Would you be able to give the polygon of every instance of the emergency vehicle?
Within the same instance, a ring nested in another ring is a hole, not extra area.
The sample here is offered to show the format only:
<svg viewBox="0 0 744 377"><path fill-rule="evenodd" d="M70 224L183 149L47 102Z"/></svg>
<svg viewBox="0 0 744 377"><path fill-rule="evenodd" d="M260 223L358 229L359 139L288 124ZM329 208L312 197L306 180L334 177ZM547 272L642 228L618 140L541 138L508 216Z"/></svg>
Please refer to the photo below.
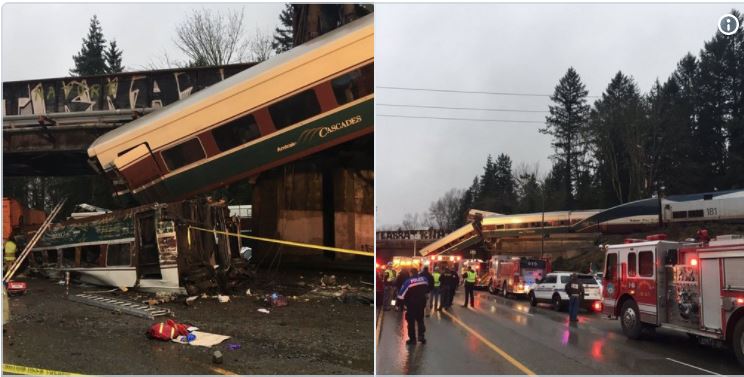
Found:
<svg viewBox="0 0 744 377"><path fill-rule="evenodd" d="M490 277L488 285L488 290L493 294L499 293L505 297L510 294L519 295L527 295L544 276L552 270L549 259L539 259L526 257L510 256L492 256L490 263Z"/></svg>
<svg viewBox="0 0 744 377"><path fill-rule="evenodd" d="M424 264L426 258L420 257L412 257L394 256L392 262L392 268L398 273L403 269L415 268L420 271Z"/></svg>
<svg viewBox="0 0 744 377"><path fill-rule="evenodd" d="M472 267L476 274L476 279L475 288L487 288L490 282L489 263L480 259L467 259L462 262L462 267L460 273L460 275L464 274L468 267Z"/></svg>
<svg viewBox="0 0 744 377"><path fill-rule="evenodd" d="M429 256L427 263L431 273L436 269L434 268L439 268L439 271L442 272L446 269L450 269L454 272L460 274L462 257L457 255L436 255L434 256Z"/></svg>
<svg viewBox="0 0 744 377"><path fill-rule="evenodd" d="M744 366L744 238L740 236L721 236L707 243L687 243L667 241L657 235L656 240L630 240L625 244L605 246L606 251L603 298L604 307L603 312L612 318L619 318L622 329L626 336L632 339L640 338L642 330L660 327L686 333L691 336L711 339L731 345L739 362Z"/></svg>

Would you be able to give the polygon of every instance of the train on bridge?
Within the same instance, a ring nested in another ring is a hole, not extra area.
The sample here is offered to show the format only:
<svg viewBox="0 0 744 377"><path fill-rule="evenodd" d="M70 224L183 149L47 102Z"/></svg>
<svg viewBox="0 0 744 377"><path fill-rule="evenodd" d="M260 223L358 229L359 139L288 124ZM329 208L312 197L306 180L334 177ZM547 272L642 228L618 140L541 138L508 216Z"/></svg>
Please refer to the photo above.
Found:
<svg viewBox="0 0 744 377"><path fill-rule="evenodd" d="M373 15L368 15L250 68L158 111L140 118L99 137L87 150L92 164L114 181L117 196L133 197L141 203L181 200L253 176L270 169L372 133L373 125L374 80Z"/></svg>
<svg viewBox="0 0 744 377"><path fill-rule="evenodd" d="M423 248L420 252L424 256L450 253L467 249L485 239L551 234L580 233L589 233L620 234L648 231L674 223L695 223L744 221L744 190L725 191L684 195L675 195L658 198L651 198L627 203L605 210L559 211L552 212L508 215L487 213L483 211L472 211L470 219L482 218L464 226Z"/></svg>

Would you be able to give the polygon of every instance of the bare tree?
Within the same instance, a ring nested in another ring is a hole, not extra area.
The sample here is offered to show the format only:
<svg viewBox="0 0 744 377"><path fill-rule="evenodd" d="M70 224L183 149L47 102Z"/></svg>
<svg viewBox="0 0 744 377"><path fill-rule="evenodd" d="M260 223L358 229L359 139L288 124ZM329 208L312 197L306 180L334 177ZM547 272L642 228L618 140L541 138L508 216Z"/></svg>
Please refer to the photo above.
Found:
<svg viewBox="0 0 744 377"><path fill-rule="evenodd" d="M454 188L444 194L444 196L431 203L429 210L433 223L438 229L446 231L454 230L457 224L459 205L464 192L462 190Z"/></svg>
<svg viewBox="0 0 744 377"><path fill-rule="evenodd" d="M273 44L272 36L264 33L259 29L257 28L254 38L250 41L249 48L249 56L251 61L258 63L269 59L272 55L274 51Z"/></svg>
<svg viewBox="0 0 744 377"><path fill-rule="evenodd" d="M204 66L237 63L244 59L250 43L244 36L244 10L225 14L203 8L194 11L189 17L177 26L175 45L188 57L191 66Z"/></svg>

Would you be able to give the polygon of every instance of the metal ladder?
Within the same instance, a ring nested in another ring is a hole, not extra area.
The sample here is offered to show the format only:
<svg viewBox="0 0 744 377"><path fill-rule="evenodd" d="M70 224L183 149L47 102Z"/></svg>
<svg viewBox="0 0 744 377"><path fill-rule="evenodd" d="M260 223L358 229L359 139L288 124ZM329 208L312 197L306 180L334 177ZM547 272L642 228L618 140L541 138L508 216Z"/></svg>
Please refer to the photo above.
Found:
<svg viewBox="0 0 744 377"><path fill-rule="evenodd" d="M56 216L58 215L67 199L66 197L59 203L54 208L39 228L34 234L31 239L26 245L21 254L9 268L3 278L3 282L7 283L17 271L18 269L26 258L31 252L31 250L41 238L44 233L49 227Z"/></svg>
<svg viewBox="0 0 744 377"><path fill-rule="evenodd" d="M76 294L68 297L69 300L89 305L111 310L148 319L153 320L158 316L173 316L171 309L159 308L131 301L111 298L89 294Z"/></svg>

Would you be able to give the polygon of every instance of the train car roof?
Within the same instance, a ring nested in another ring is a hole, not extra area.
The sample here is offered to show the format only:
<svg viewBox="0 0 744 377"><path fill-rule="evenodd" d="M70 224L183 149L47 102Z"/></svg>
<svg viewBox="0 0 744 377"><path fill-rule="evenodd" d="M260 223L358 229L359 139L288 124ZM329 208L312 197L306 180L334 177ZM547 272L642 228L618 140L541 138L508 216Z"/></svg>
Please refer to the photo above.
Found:
<svg viewBox="0 0 744 377"><path fill-rule="evenodd" d="M148 131L159 126L158 121L166 118L176 113L183 111L236 84L256 77L275 68L283 65L313 50L332 43L342 38L348 34L363 30L374 25L373 13L309 41L286 52L271 58L234 75L211 86L195 93L184 99L166 106L160 110L137 119L113 130L97 138L88 148L88 154L91 158L108 149L142 135ZM126 140L120 140L125 134L130 134Z"/></svg>

